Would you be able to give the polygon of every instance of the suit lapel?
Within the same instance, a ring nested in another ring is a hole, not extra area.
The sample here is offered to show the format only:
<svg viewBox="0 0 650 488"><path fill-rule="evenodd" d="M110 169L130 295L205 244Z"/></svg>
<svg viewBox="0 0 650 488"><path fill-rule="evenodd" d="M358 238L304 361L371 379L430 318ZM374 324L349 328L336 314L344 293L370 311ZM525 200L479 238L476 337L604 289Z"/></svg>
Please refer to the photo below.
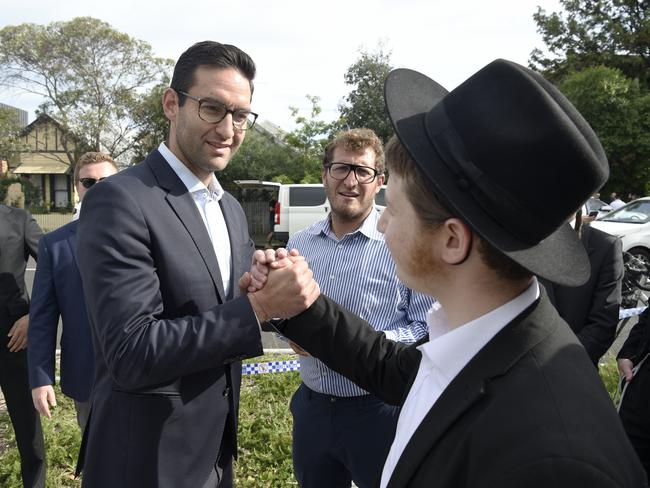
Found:
<svg viewBox="0 0 650 488"><path fill-rule="evenodd" d="M490 381L506 373L524 355L551 332L542 326L546 321L542 318L543 314L556 313L548 300L544 288L540 287L541 297L505 327L482 349L469 362L449 385L429 411L407 444L392 473L387 488L394 488L406 486L426 457L445 434L453 425L468 410L488 394Z"/></svg>
<svg viewBox="0 0 650 488"><path fill-rule="evenodd" d="M221 302L225 302L225 295L223 287L223 282L212 242L194 201L184 184L157 150L151 153L145 161L151 169L159 184L167 193L165 198L193 240L200 255L205 263Z"/></svg>

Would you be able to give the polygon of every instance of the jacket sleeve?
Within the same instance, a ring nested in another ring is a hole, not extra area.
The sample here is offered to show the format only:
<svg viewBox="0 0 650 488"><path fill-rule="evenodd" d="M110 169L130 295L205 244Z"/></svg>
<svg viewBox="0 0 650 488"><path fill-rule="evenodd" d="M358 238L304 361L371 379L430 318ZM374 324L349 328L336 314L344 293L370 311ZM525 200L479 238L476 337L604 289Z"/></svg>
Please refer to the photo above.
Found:
<svg viewBox="0 0 650 488"><path fill-rule="evenodd" d="M30 255L37 260L38 252L38 245L43 233L37 222L29 212L25 212L24 234L25 248L25 255L26 259Z"/></svg>
<svg viewBox="0 0 650 488"><path fill-rule="evenodd" d="M642 313L637 322L632 328L625 342L617 355L617 359L630 359L635 365L646 353L650 352L650 327L647 325L650 320L650 307Z"/></svg>
<svg viewBox="0 0 650 488"><path fill-rule="evenodd" d="M54 280L51 255L47 246L46 238L41 238L38 248L39 259L33 284L28 333L28 362L29 382L31 388L55 384L55 356L57 331L60 312L58 305Z"/></svg>
<svg viewBox="0 0 650 488"><path fill-rule="evenodd" d="M593 362L596 363L609 348L614 341L620 308L622 280L624 268L623 263L621 241L617 237L608 248L604 256L598 273L597 280L586 321L584 326L577 335Z"/></svg>
<svg viewBox="0 0 650 488"><path fill-rule="evenodd" d="M87 309L96 344L110 374L116 384L125 389L134 390L172 382L183 376L208 369L220 367L246 357L262 354L260 328L247 296L243 296L222 304L216 304L212 308L190 315L175 317L173 310L166 309L153 253L154 246L173 246L170 242L153 242L141 204L119 181L112 183L108 181L98 185L85 195L78 228L77 255ZM177 260L190 259L187 255L179 251ZM164 283L168 287L173 287L174 283ZM171 232L168 240L173 240L174 236Z"/></svg>
<svg viewBox="0 0 650 488"><path fill-rule="evenodd" d="M282 331L285 336L299 344L329 367L352 381L362 388L374 394L389 404L399 405L403 399L412 378L417 371L421 355L415 344L409 346L387 339L384 333L376 331L366 322L322 294L309 309L288 321Z"/></svg>

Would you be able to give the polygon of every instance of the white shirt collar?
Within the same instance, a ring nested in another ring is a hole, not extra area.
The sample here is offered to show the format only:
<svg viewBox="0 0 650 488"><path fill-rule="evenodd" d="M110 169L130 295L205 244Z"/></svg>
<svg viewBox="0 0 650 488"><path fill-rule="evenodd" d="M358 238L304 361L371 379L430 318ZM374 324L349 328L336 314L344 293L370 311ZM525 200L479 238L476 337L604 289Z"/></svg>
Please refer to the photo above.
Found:
<svg viewBox="0 0 650 488"><path fill-rule="evenodd" d="M528 307L539 297L539 286L535 276L528 288L514 299L480 317L449 331L446 314L439 302L434 303L427 314L427 323L429 327L429 342L418 347L422 353L422 366L433 367L450 382L481 349L503 328Z"/></svg>
<svg viewBox="0 0 650 488"><path fill-rule="evenodd" d="M214 174L212 174L212 180L207 188L190 169L185 166L167 146L162 141L157 149L184 184L190 193L202 192L207 190L217 202L222 198L224 191Z"/></svg>

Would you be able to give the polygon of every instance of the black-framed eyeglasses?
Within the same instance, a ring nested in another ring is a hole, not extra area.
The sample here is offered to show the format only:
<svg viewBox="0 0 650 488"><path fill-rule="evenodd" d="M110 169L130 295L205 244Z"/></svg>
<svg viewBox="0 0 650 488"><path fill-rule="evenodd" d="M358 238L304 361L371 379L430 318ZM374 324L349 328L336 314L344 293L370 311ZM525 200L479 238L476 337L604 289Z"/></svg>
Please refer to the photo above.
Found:
<svg viewBox="0 0 650 488"><path fill-rule="evenodd" d="M105 179L105 177L97 178L93 178L87 177L85 178L80 178L79 182L80 181L84 188L88 189L90 188L98 182Z"/></svg>
<svg viewBox="0 0 650 488"><path fill-rule="evenodd" d="M209 123L216 124L221 122L228 114L232 114L232 120L233 128L238 131L244 131L250 129L254 124L258 116L256 113L243 109L239 109L231 110L225 105L213 99L201 98L193 96L183 91L175 90L180 94L193 100L198 103L198 117Z"/></svg>
<svg viewBox="0 0 650 488"><path fill-rule="evenodd" d="M353 171L358 182L362 184L368 184L374 181L379 174L379 172L374 168L365 166L339 162L334 162L325 165L331 177L337 180L344 180L347 178L351 171Z"/></svg>

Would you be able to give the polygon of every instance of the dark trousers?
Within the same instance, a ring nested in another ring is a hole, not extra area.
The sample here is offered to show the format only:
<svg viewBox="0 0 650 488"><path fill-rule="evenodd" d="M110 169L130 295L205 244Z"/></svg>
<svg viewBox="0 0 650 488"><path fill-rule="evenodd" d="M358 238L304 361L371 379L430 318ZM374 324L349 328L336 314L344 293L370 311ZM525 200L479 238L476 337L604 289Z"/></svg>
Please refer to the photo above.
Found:
<svg viewBox="0 0 650 488"><path fill-rule="evenodd" d="M628 386L619 410L620 416L625 430L644 467L650 479L650 357L643 364Z"/></svg>
<svg viewBox="0 0 650 488"><path fill-rule="evenodd" d="M41 488L45 486L45 451L40 419L33 405L28 379L26 349L11 354L7 347L6 332L0 341L0 384L15 434L21 461L21 471L24 488Z"/></svg>
<svg viewBox="0 0 650 488"><path fill-rule="evenodd" d="M360 488L369 488L378 485L385 460L392 442L399 413L398 408L385 404L372 395L345 398L317 393L302 384L292 397L290 408L293 416L293 459L295 476L302 488L350 488L352 480Z"/></svg>

